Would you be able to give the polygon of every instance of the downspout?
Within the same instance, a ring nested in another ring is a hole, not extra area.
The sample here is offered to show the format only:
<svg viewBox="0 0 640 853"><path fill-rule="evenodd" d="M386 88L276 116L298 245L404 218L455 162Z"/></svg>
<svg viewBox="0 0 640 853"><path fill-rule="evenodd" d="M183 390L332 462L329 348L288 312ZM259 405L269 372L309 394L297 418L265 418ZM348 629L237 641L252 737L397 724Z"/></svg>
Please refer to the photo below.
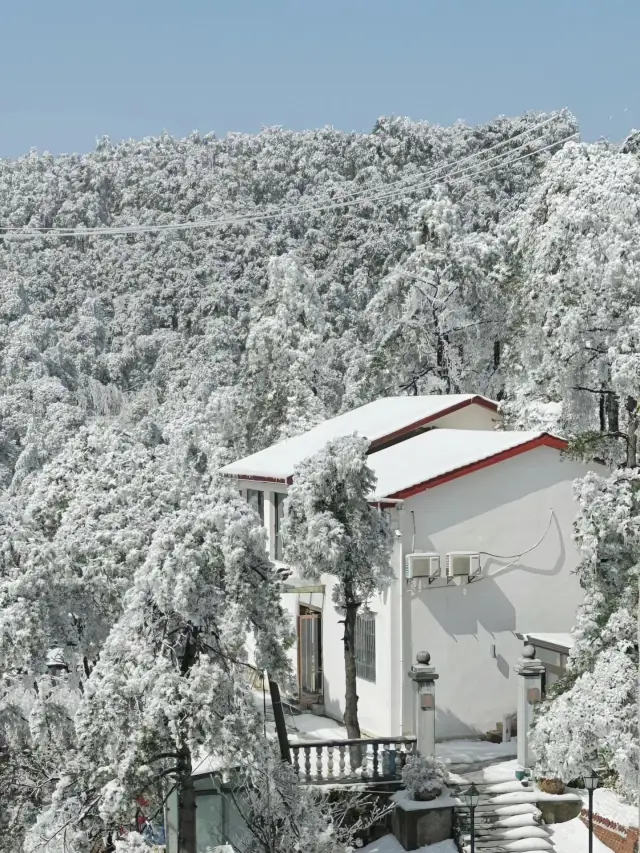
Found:
<svg viewBox="0 0 640 853"><path fill-rule="evenodd" d="M398 620L399 650L397 691L399 712L398 733L401 737L404 733L404 723L405 687L404 682L406 675L405 671L404 650L405 639L404 634L405 627L404 612L405 587L404 572L404 555L403 532L404 510L403 505L399 504L396 509L398 517L400 536L399 558L398 601Z"/></svg>
<svg viewBox="0 0 640 853"><path fill-rule="evenodd" d="M398 671L396 678L396 687L395 692L397 699L395 706L398 710L397 727L397 736L403 736L404 730L405 681L406 674L404 670L405 663L404 658L404 597L405 599L403 526L404 516L404 499L396 499L384 497L384 503L394 503L398 518L399 538L399 564L397 568L398 578L396 601L396 619L392 621L392 629L394 621L397 629L397 636L399 640ZM389 637L389 645L393 646L393 637Z"/></svg>

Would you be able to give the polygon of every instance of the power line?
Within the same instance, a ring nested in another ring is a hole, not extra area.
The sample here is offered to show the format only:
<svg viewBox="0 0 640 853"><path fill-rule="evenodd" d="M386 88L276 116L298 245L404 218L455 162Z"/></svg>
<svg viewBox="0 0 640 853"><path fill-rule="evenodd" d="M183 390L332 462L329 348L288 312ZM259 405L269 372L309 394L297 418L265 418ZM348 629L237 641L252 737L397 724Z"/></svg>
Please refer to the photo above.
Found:
<svg viewBox="0 0 640 853"><path fill-rule="evenodd" d="M476 170L478 166L500 161L530 144L535 140L523 143L515 148L491 158L483 163L472 164L462 169L446 172L434 180L416 183L367 196L340 200L325 204L306 206L302 205L288 208L282 208L276 211L174 223L109 227L64 229L52 227L33 228L27 231L17 226L4 227L5 234L20 239L43 234L47 234L65 237L113 236L118 235L150 233L159 233L167 231L181 231L262 221L292 215L301 215L338 209L395 197L406 192L414 192L420 189L427 189L445 180L451 183L457 183L468 177L475 177L533 156L577 137L577 132L516 158L497 163L488 169ZM487 153L491 148L464 159ZM454 175L464 176L454 180L449 180Z"/></svg>
<svg viewBox="0 0 640 853"><path fill-rule="evenodd" d="M481 157L522 137L526 136L555 121L565 113L564 109L541 122L536 123L522 131L485 149L473 153L459 160L443 164L433 168L419 175L403 178L393 184L396 189L401 190L405 184L409 187L428 177L436 175L440 171L449 169L453 166L462 164L477 157ZM370 189L357 191L353 190L347 192L339 199L327 196L327 202L337 202L348 196L354 200L371 192ZM191 222L179 223L171 223L149 227L166 230L178 227L196 225L199 221L195 220ZM54 232L58 233L62 230L69 231L74 229L61 229L55 226L46 226L30 229L39 233L43 232ZM283 214L289 211L297 212L302 205L298 204L285 208L280 208L277 214ZM9 231L23 231L23 226L4 226ZM144 226L138 224L133 226L122 226L122 228L135 228ZM96 229L86 229L96 234ZM99 230L107 230L108 226L105 226Z"/></svg>
<svg viewBox="0 0 640 853"><path fill-rule="evenodd" d="M339 199L326 204L312 206L298 205L287 208L281 208L276 211L182 222L151 225L136 224L131 226L99 227L90 229L45 227L31 229L27 232L17 226L7 227L6 231L26 237L32 234L54 233L60 236L72 236L77 237L143 233L157 233L174 230L191 230L197 228L231 224L243 224L291 215L320 212L393 197L408 191L431 187L452 175L463 174L483 163L473 164L464 168L446 172L435 180L423 182L424 175L420 177L420 181L393 188L384 192L371 195L354 194L353 199ZM533 140L487 160L485 164L500 160L530 144ZM515 138L511 138L457 162L458 164L477 156L481 156ZM577 133L532 152L528 156L538 153L577 135ZM520 134L528 133L554 120L556 116ZM455 160L452 164L435 168L431 173L457 165Z"/></svg>

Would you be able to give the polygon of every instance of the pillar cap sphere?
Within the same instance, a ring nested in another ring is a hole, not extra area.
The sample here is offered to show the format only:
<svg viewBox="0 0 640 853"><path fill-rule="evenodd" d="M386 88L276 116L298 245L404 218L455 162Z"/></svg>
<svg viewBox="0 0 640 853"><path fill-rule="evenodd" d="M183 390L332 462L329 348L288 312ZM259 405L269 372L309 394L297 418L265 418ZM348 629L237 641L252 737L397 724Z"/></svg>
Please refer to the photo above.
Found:
<svg viewBox="0 0 640 853"><path fill-rule="evenodd" d="M416 654L416 659L417 663L423 665L427 665L430 663L431 657L430 653L426 651L421 651Z"/></svg>

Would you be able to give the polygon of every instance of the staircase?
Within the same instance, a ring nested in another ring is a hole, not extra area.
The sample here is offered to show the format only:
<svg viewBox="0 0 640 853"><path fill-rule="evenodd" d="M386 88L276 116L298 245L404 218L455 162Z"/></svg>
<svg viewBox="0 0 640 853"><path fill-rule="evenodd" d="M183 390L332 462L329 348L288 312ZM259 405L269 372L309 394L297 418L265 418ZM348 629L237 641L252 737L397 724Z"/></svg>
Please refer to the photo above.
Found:
<svg viewBox="0 0 640 853"><path fill-rule="evenodd" d="M479 792L479 804L475 811L474 831L475 849L479 853L537 853L554 850L550 832L542 821L542 814L535 804L541 795L531 786L527 787L517 780L487 784L481 772L466 775L467 784L474 783ZM461 806L456 808L457 823L460 830L459 846L464 853L470 853L470 816L467 807ZM458 785L455 792L459 794L465 790L465 785Z"/></svg>

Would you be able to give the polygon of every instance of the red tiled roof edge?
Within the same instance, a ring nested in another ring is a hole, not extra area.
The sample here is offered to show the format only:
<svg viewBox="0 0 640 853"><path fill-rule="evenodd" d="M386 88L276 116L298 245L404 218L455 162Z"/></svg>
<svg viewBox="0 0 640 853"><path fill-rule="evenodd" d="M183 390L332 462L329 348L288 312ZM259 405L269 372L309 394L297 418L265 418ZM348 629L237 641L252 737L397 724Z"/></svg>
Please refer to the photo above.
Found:
<svg viewBox="0 0 640 853"><path fill-rule="evenodd" d="M505 460L512 458L542 446L550 447L559 451L564 450L568 447L568 442L548 433L543 433L539 436L516 446L494 454L476 462L466 465L397 492L381 497L380 502L383 503L385 498L400 500L408 498L434 487L438 486Z"/></svg>
<svg viewBox="0 0 640 853"><path fill-rule="evenodd" d="M371 442L368 452L370 453L375 452L378 446L394 440L434 421L474 404L481 406L495 412L498 412L498 404L492 401L476 395L471 398L452 405L436 413L427 416L386 435L380 437Z"/></svg>

